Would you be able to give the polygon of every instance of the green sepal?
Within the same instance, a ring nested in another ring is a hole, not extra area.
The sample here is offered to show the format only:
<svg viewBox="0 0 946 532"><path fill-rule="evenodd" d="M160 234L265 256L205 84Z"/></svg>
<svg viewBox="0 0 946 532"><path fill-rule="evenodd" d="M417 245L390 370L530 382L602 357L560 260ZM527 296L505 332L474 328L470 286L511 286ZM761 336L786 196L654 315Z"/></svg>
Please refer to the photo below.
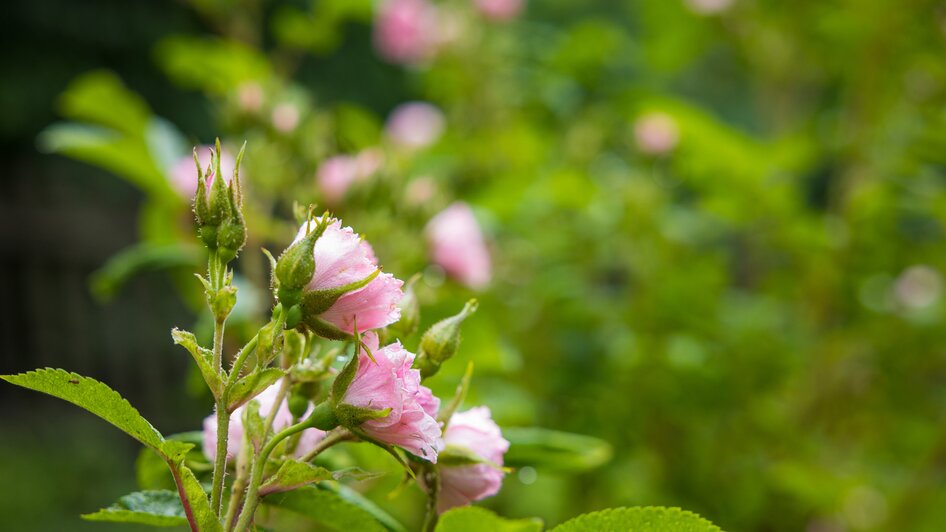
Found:
<svg viewBox="0 0 946 532"><path fill-rule="evenodd" d="M282 312L275 312L272 320L259 330L258 337L257 352L257 367L262 368L266 366L279 355L283 352L285 342L283 333L285 326L285 320Z"/></svg>
<svg viewBox="0 0 946 532"><path fill-rule="evenodd" d="M212 312L217 320L223 320L227 318L235 305L236 301L237 287L228 284L213 293L212 291L208 297Z"/></svg>
<svg viewBox="0 0 946 532"><path fill-rule="evenodd" d="M345 332L334 325L326 321L314 316L306 316L302 313L302 324L306 328L320 337L332 340L346 341L353 339L352 335ZM289 323L290 317L287 317L287 327ZM293 307L294 309L300 307Z"/></svg>
<svg viewBox="0 0 946 532"><path fill-rule="evenodd" d="M359 346L355 346L355 352L350 359L336 377L332 385L331 398L333 404L337 406L341 402L356 374L360 363Z"/></svg>
<svg viewBox="0 0 946 532"><path fill-rule="evenodd" d="M309 427L313 427L325 431L331 430L339 426L339 422L335 411L332 406L327 400L316 405L311 413L304 422Z"/></svg>
<svg viewBox="0 0 946 532"><path fill-rule="evenodd" d="M343 296L348 293L363 288L373 280L380 274L381 269L376 269L373 273L360 280L337 287L321 290L313 290L304 292L302 299L302 308L304 321L308 316L317 316L325 312Z"/></svg>
<svg viewBox="0 0 946 532"><path fill-rule="evenodd" d="M246 402L246 406L243 410L243 427L250 442L257 451L262 448L263 442L263 433L267 431L259 410L260 406L259 401L252 399Z"/></svg>
<svg viewBox="0 0 946 532"><path fill-rule="evenodd" d="M232 413L236 409L261 393L267 388L285 375L284 370L277 368L267 368L253 372L236 381L231 390L227 410Z"/></svg>
<svg viewBox="0 0 946 532"><path fill-rule="evenodd" d="M385 418L390 414L392 408L378 409L364 408L345 403L342 403L335 406L335 413L340 425L350 428L357 427L366 421Z"/></svg>
<svg viewBox="0 0 946 532"><path fill-rule="evenodd" d="M210 186L209 205L208 214L205 225L218 226L230 217L231 213L230 193L220 170L221 147L219 139L216 139L215 147L212 153L212 174L214 178Z"/></svg>
<svg viewBox="0 0 946 532"><path fill-rule="evenodd" d="M212 362L212 352L200 346L192 333L174 328L171 333L174 343L183 347L190 353L197 364L202 376L215 399L219 399L222 388L219 374L213 369Z"/></svg>

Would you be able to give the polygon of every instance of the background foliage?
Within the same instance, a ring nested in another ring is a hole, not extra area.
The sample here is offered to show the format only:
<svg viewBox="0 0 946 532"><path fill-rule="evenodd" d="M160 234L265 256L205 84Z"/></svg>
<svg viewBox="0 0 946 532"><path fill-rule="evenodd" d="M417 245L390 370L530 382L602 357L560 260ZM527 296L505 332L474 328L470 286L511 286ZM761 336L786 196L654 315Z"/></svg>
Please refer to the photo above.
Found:
<svg viewBox="0 0 946 532"><path fill-rule="evenodd" d="M373 5L370 1L194 2L44 1L5 4L0 102L3 149L3 374L54 364L110 382L166 433L196 429L210 402L182 384L187 362L166 332L196 307L190 272L197 263L185 201L168 185L169 166L192 146L220 134L234 146L247 139L251 238L240 264L244 300L266 277L260 245L278 250L292 237L292 200L322 203L314 171L325 157L385 144L383 120L398 103L421 99L441 107L448 121L445 135L434 147L410 155L389 150L381 174L353 189L336 213L369 237L386 268L403 278L426 270L420 293L428 323L458 308L472 293L429 270L421 236L425 221L455 198L470 202L490 237L496 271L475 318L467 323L460 357L445 368L438 392L451 391L469 359L477 365L473 401L489 404L503 427L535 425L592 435L610 443L615 455L605 466L575 475L569 467L519 470L488 505L511 517L539 516L552 525L583 511L619 505L659 504L685 507L730 530L935 530L944 519L945 386L943 279L946 212L946 15L938 1L737 1L721 14L700 15L685 1L532 1L519 19L499 25L477 16L466 1L439 2L456 10L462 35L427 65L405 68L380 60L372 46ZM0 503L14 530L82 529L74 515L104 507L136 486L131 474L135 445L58 405L3 387L9 403L0 433L0 468L7 479ZM672 118L680 140L668 154L647 154L635 139L635 122L652 111ZM364 486L374 500L408 524L418 520L401 503L420 494L386 495L400 480L392 475ZM266 95L263 113L245 113L236 89L257 82ZM299 125L287 134L273 127L270 112L282 103L299 111ZM405 198L410 182L426 175L434 182L434 196L416 205ZM247 325L259 318L260 301L243 309ZM283 223L264 223L274 212Z"/></svg>

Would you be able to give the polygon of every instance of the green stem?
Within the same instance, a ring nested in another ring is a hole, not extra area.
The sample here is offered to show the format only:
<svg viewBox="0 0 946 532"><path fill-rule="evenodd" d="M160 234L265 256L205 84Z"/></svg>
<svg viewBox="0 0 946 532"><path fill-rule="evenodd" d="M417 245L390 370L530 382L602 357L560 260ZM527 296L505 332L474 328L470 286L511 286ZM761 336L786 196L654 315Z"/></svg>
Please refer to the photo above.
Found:
<svg viewBox="0 0 946 532"><path fill-rule="evenodd" d="M422 530L425 532L432 532L435 530L439 516L437 510L439 490L440 490L440 480L439 475L433 467L426 467L423 474L428 493L425 518Z"/></svg>
<svg viewBox="0 0 946 532"><path fill-rule="evenodd" d="M340 442L352 439L353 435L345 429L341 428L331 432L324 438L310 451L299 460L304 462L308 462L312 460L323 451Z"/></svg>
<svg viewBox="0 0 946 532"><path fill-rule="evenodd" d="M264 447L260 453L255 459L244 505L239 520L235 529L237 531L242 531L247 530L253 518L258 502L258 492L262 479L262 475L269 456L278 444L284 439L311 426L307 420L303 422L285 429L276 434Z"/></svg>
<svg viewBox="0 0 946 532"><path fill-rule="evenodd" d="M246 487L251 465L250 461L251 457L250 450L252 446L249 440L249 431L244 431L241 444L241 447L237 461L237 476L231 488L231 496L229 502L225 520L224 530L227 531L231 530L238 515L237 513L240 507Z"/></svg>
<svg viewBox="0 0 946 532"><path fill-rule="evenodd" d="M227 410L225 403L219 401L216 408L217 434L216 457L215 456L211 495L211 506L216 515L219 516L222 508L222 496L226 466L230 414Z"/></svg>
<svg viewBox="0 0 946 532"><path fill-rule="evenodd" d="M253 519L259 500L259 488L262 480L262 476L270 454L281 441L308 428L316 427L326 431L338 425L331 406L326 402L316 406L311 415L303 421L276 433L255 458L244 504L235 530L239 532L247 530Z"/></svg>

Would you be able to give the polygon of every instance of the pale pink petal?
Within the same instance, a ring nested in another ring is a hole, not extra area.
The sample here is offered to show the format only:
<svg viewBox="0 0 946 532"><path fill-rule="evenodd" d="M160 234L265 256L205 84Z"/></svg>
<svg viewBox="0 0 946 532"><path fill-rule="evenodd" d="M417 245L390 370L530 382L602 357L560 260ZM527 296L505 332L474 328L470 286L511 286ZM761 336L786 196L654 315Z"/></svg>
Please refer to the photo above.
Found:
<svg viewBox="0 0 946 532"><path fill-rule="evenodd" d="M433 262L439 265L452 277L471 288L483 289L491 281L491 258L480 228L469 206L461 202L456 202L430 220L427 226L426 231Z"/></svg>
<svg viewBox="0 0 946 532"><path fill-rule="evenodd" d="M358 164L354 158L346 155L339 155L326 159L320 166L317 172L317 181L320 189L326 201L330 204L338 204L344 197L347 191L358 179Z"/></svg>
<svg viewBox="0 0 946 532"><path fill-rule="evenodd" d="M374 39L375 47L382 57L393 63L412 64L427 60L435 54L438 42L437 8L426 0L386 0L381 5L374 27Z"/></svg>
<svg viewBox="0 0 946 532"><path fill-rule="evenodd" d="M349 227L342 227L340 221L336 220L327 227L324 233L315 243L314 254L316 264L314 276L307 287L311 290L322 290L336 287L362 280L370 275L377 269L372 249ZM294 241L302 239L306 233L306 224L302 225ZM318 221L309 221L309 230L314 230Z"/></svg>
<svg viewBox="0 0 946 532"><path fill-rule="evenodd" d="M476 407L464 412L458 412L451 417L443 436L444 444L464 448L492 463L457 467L441 466L441 489L438 500L438 511L443 512L452 507L465 505L493 495L499 491L505 473L499 468L503 463L503 458L509 447L509 442L503 437L497 424L492 420L490 410L486 407Z"/></svg>
<svg viewBox="0 0 946 532"><path fill-rule="evenodd" d="M330 308L319 316L348 334L353 334L356 322L359 330L368 330L384 327L400 320L400 310L396 305L403 295L402 288L403 282L390 274L381 273L364 288L346 294L339 298Z"/></svg>
<svg viewBox="0 0 946 532"><path fill-rule="evenodd" d="M501 488L504 472L486 464L477 464L463 467L441 467L441 488L438 498L438 512L441 513L454 507L463 506L496 494Z"/></svg>
<svg viewBox="0 0 946 532"><path fill-rule="evenodd" d="M431 104L424 102L409 102L400 105L392 111L385 126L385 131L388 137L396 144L402 147L416 149L427 147L439 139L445 128L445 119L441 110Z"/></svg>
<svg viewBox="0 0 946 532"><path fill-rule="evenodd" d="M476 0L475 4L477 8L483 15L492 20L497 21L508 21L518 16L521 12L525 4L525 0Z"/></svg>

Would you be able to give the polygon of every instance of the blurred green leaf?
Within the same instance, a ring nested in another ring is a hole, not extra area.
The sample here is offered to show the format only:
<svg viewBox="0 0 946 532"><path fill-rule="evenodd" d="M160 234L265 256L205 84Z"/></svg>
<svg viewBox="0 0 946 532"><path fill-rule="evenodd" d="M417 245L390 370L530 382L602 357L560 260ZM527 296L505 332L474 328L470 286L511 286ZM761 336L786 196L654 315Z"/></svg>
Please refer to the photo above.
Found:
<svg viewBox="0 0 946 532"><path fill-rule="evenodd" d="M355 530L368 532L377 531L394 530L383 525L372 513L342 497L337 493L312 487L304 487L291 491L267 496L264 500L265 504L271 506L283 509L305 516L319 525L328 529L343 532Z"/></svg>
<svg viewBox="0 0 946 532"><path fill-rule="evenodd" d="M122 286L135 275L148 271L158 271L176 268L198 268L204 253L196 246L185 244L172 244L168 245L152 244L139 244L123 250L109 259L107 263L93 274L90 280L92 291L97 297L103 300L108 300L115 296Z"/></svg>
<svg viewBox="0 0 946 532"><path fill-rule="evenodd" d="M612 455L612 448L607 442L593 437L539 428L503 428L503 435L510 443L510 448L504 458L504 465L512 467L522 467L529 466L541 470L571 472L580 472L596 468L608 462Z"/></svg>
<svg viewBox="0 0 946 532"><path fill-rule="evenodd" d="M221 95L227 94L242 83L249 81L265 81L271 76L270 67L266 58L258 51L240 42L222 39L185 36L172 36L162 40L154 50L159 65L174 82L185 88L202 90L207 93Z"/></svg>
<svg viewBox="0 0 946 532"><path fill-rule="evenodd" d="M537 518L523 519L505 519L484 508L471 506L451 509L441 515L435 530L439 532L477 532L487 530L494 532L541 532L543 525L541 520Z"/></svg>
<svg viewBox="0 0 946 532"><path fill-rule="evenodd" d="M143 135L151 118L151 111L143 99L138 95L127 89L118 77L112 72L99 70L84 74L73 80L60 97L60 109L63 115L74 120L83 121L107 127L131 137L139 137Z"/></svg>

